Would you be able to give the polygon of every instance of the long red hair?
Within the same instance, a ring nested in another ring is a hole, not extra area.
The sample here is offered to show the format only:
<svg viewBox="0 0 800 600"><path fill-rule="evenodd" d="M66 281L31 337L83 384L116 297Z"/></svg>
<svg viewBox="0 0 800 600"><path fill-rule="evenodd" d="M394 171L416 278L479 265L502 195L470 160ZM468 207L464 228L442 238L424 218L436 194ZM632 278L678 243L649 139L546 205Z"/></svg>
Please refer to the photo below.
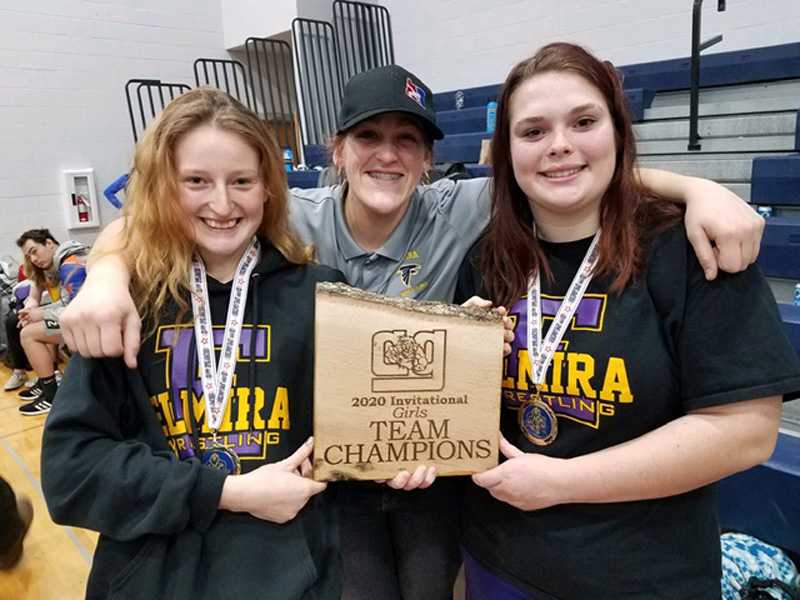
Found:
<svg viewBox="0 0 800 600"><path fill-rule="evenodd" d="M674 204L662 202L652 202L635 173L636 150L634 133L619 75L610 63L601 61L579 46L566 43L554 43L543 47L534 56L519 63L512 69L503 85L498 105L496 123L491 152L494 177L492 196L492 217L483 239L483 249L479 266L488 295L497 304L509 306L525 293L529 276L540 270L549 278L551 273L545 256L533 232L534 221L528 199L519 186L514 176L510 146L510 99L518 87L527 80L541 73L563 71L574 73L592 84L604 97L614 125L616 144L616 162L614 174L601 201L599 255L595 276L612 276L611 291L621 291L642 268L647 239L680 220L681 210Z"/></svg>

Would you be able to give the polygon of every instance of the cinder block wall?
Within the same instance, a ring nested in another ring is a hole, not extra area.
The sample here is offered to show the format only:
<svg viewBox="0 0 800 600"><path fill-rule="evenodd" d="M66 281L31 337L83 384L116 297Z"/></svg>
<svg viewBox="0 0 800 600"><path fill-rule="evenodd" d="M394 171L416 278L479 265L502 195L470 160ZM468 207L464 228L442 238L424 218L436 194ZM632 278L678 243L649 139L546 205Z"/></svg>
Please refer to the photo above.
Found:
<svg viewBox="0 0 800 600"><path fill-rule="evenodd" d="M199 56L225 57L220 0L117 0L113 2L92 2L77 0L34 0L27 2L0 1L0 190L0 255L20 256L14 242L19 233L32 227L48 227L60 241L71 236L90 243L96 237L96 229L67 232L61 196L61 169L94 168L98 191L128 169L133 142L124 96L124 81L134 77L150 77L193 84L192 62ZM100 199L102 221L107 223L117 212L107 201Z"/></svg>

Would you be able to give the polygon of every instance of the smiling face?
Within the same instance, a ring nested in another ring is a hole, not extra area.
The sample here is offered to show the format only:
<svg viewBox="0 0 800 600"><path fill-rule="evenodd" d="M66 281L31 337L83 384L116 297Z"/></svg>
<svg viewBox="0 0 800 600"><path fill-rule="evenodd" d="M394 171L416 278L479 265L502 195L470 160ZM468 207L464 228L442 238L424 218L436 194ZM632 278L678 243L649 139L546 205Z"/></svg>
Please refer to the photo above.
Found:
<svg viewBox="0 0 800 600"><path fill-rule="evenodd" d="M538 74L521 83L511 96L509 108L511 157L515 180L527 197L537 225L543 237L554 241L590 236L598 228L601 201L613 176L616 163L615 129L605 99L598 89L581 76L567 71L552 71Z"/></svg>
<svg viewBox="0 0 800 600"><path fill-rule="evenodd" d="M190 234L193 238L210 274L223 282L231 279L241 256L260 226L263 217L266 194L260 171L259 157L256 151L237 134L206 124L193 129L180 138L175 148L175 157L180 206L185 213Z"/></svg>
<svg viewBox="0 0 800 600"><path fill-rule="evenodd" d="M358 210L376 219L399 219L404 213L412 194L422 175L431 166L431 152L425 135L414 119L402 113L393 112L382 114L357 124L346 132L343 140L334 150L334 163L345 172L348 188L346 203L357 206Z"/></svg>

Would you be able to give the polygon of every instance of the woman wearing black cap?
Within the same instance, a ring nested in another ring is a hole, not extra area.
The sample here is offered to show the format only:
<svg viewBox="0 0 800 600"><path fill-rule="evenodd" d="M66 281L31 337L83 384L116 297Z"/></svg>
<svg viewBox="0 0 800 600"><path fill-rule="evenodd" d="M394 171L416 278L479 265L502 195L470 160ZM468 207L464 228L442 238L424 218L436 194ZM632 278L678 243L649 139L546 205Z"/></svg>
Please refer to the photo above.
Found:
<svg viewBox="0 0 800 600"><path fill-rule="evenodd" d="M346 86L337 133L332 142L334 163L345 180L342 185L308 190L292 190L291 221L303 240L315 244L319 262L341 270L351 285L393 296L446 301L453 298L459 264L489 221L489 179L441 180L429 186L419 182L433 162L433 141L444 136L437 126L431 90L413 74L395 65L356 75ZM458 479L442 479L428 490L433 473L422 468L413 474L401 474L391 483L405 492L370 484L344 485L343 545L345 564L345 599L405 600L450 598L460 559L458 544ZM124 354L128 365L134 367L139 337L139 318L127 294L129 268L114 251L122 224L115 224L104 231L95 247L113 250L94 261L89 278L61 322L69 345L80 353L93 356ZM643 174L650 187L666 196L703 197L690 205L690 218L695 210L704 213L686 225L689 230L716 232L737 230L723 237L714 234L721 267L734 271L743 269L755 259L763 222L752 210L721 187L706 181L649 171ZM716 275L716 259L704 232L697 241L698 252L709 256L709 276Z"/></svg>

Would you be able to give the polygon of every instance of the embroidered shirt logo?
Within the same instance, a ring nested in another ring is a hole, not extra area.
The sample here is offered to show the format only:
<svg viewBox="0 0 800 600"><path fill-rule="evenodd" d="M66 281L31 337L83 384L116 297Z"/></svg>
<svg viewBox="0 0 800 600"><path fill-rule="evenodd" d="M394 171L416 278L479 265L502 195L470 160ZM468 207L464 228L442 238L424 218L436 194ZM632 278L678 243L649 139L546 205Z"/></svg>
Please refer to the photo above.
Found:
<svg viewBox="0 0 800 600"><path fill-rule="evenodd" d="M421 265L413 263L408 264L403 264L398 268L397 272L402 282L406 288L410 288L412 285L412 277L420 272Z"/></svg>

